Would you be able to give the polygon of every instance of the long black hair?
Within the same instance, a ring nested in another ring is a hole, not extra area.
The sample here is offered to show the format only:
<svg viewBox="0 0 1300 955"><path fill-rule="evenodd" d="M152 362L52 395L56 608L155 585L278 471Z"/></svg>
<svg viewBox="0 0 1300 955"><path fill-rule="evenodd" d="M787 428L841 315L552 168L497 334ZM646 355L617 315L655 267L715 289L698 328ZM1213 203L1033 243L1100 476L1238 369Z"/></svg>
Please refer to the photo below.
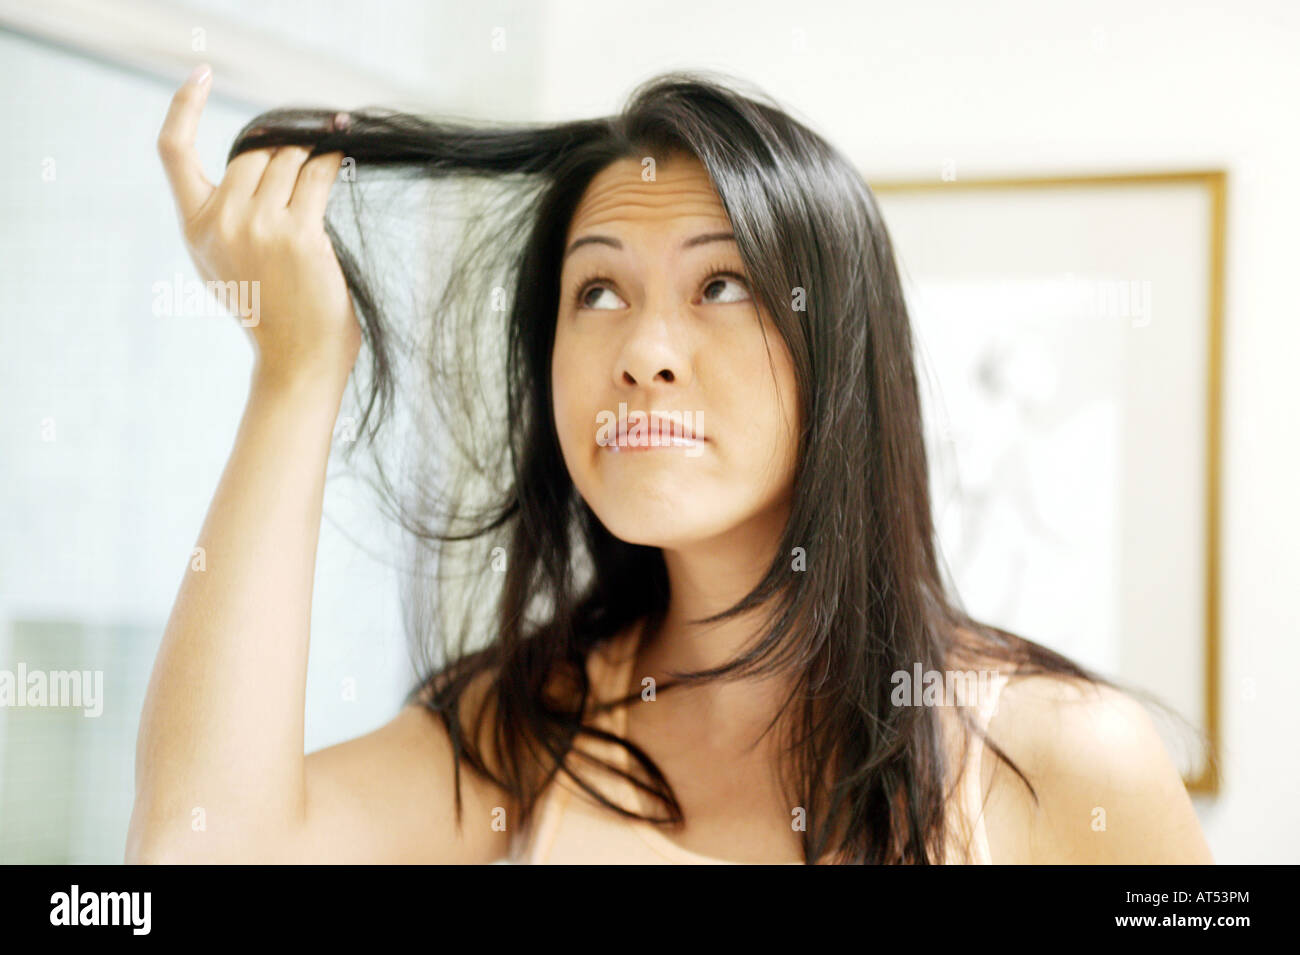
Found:
<svg viewBox="0 0 1300 955"><path fill-rule="evenodd" d="M344 123L325 109L277 109L251 120L229 152L292 144L345 153L345 189L336 190L327 225L362 323L368 359L354 371L357 447L369 446L381 503L412 545L406 622L421 674L407 701L420 700L443 720L453 744L459 821L461 762L496 782L519 806L518 828L528 827L540 791L561 772L615 813L670 824L683 820L672 786L642 749L589 723L588 655L603 641L640 621L660 622L671 597L662 551L614 538L577 493L562 458L551 411L550 376L565 230L592 177L614 161L686 153L702 162L726 210L758 301L773 318L793 357L803 422L789 521L763 580L739 603L710 622L761 608L762 639L725 666L682 676L680 683L777 672L788 677L790 803L806 809L805 858L812 862L835 850L851 861L927 863L947 857L949 787L962 768L949 764L935 707L893 705L891 674L950 670L989 662L1113 686L1111 681L1030 640L972 619L943 575L935 541L913 336L887 229L863 176L829 143L766 96L719 74L694 71L663 74L634 89L621 113L604 118L539 125L437 120L379 108L352 111ZM570 754L583 733L613 741L635 758L633 781L665 810L649 817L608 798ZM410 452L393 461L380 437L396 418ZM371 224L364 214L392 186L382 218ZM992 750L1034 789L1008 756L989 740ZM984 733L964 712L966 732Z"/></svg>

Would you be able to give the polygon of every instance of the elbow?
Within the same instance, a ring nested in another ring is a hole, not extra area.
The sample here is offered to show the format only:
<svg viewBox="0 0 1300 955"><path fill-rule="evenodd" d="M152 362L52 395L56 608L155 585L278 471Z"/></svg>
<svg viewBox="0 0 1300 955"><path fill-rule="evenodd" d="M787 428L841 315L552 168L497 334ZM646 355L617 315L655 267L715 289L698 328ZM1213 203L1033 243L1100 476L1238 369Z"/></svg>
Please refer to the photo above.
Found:
<svg viewBox="0 0 1300 955"><path fill-rule="evenodd" d="M162 839L157 834L144 831L133 823L128 832L124 856L124 865L164 865L181 864L194 861L185 857L185 853L177 851L173 842Z"/></svg>
<svg viewBox="0 0 1300 955"><path fill-rule="evenodd" d="M198 861L191 852L186 852L180 845L180 839L156 818L142 809L141 802L137 799L128 828L123 864L134 865L181 864Z"/></svg>
<svg viewBox="0 0 1300 955"><path fill-rule="evenodd" d="M280 864L292 862L294 854L287 839L249 833L234 835L139 823L134 818L126 840L124 863L128 865L215 865L238 864Z"/></svg>
<svg viewBox="0 0 1300 955"><path fill-rule="evenodd" d="M137 793L128 828L123 860L127 865L248 864L277 864L291 862L298 854L295 849L299 842L297 821L252 811L248 804L209 806L200 815L193 807L145 790Z"/></svg>
<svg viewBox="0 0 1300 955"><path fill-rule="evenodd" d="M212 840L209 833L180 828L174 820L168 820L166 816L147 811L137 799L128 830L124 854L124 865L167 865L212 863L218 861L212 851Z"/></svg>

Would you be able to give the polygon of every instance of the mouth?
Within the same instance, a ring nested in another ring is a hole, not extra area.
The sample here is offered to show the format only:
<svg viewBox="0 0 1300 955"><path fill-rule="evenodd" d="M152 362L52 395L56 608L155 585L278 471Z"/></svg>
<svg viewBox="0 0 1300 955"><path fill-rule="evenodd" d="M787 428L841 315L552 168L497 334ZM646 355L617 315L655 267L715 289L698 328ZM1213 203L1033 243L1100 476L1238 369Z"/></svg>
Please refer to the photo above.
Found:
<svg viewBox="0 0 1300 955"><path fill-rule="evenodd" d="M678 449L700 452L709 441L708 437L701 434L695 426L680 413L672 415L650 412L649 421L638 426L629 427L626 419L620 420L613 441L602 445L602 450L614 453L632 453Z"/></svg>

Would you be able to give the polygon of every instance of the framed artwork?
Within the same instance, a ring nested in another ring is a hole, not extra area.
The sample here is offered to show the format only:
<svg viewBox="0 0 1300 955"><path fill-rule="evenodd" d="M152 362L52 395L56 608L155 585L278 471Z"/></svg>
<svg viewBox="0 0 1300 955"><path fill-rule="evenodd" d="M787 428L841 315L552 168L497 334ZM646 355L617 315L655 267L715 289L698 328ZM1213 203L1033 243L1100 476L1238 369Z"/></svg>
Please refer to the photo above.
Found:
<svg viewBox="0 0 1300 955"><path fill-rule="evenodd" d="M1226 172L1192 172L872 183L892 238L914 326L926 422L936 523L948 572L964 605L976 618L1026 636L1129 686L1150 692L1203 732L1209 749L1200 753L1176 727L1156 719L1191 792L1217 792L1218 713L1219 507Z"/></svg>

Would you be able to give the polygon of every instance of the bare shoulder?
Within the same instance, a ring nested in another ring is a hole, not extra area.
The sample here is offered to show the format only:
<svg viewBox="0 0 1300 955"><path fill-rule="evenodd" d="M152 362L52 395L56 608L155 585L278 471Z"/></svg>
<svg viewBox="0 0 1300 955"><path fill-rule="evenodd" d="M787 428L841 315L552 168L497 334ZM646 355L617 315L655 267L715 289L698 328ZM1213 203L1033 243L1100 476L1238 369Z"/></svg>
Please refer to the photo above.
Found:
<svg viewBox="0 0 1300 955"><path fill-rule="evenodd" d="M1035 675L1011 678L1003 690L989 730L990 737L1012 759L1039 794L1036 802L1020 778L991 752L984 755L982 784L988 796L985 820L992 858L995 863L1060 864L1209 864L1213 861L1186 789L1146 708L1122 691L1062 676Z"/></svg>
<svg viewBox="0 0 1300 955"><path fill-rule="evenodd" d="M460 771L461 825L456 824L456 763L451 737L442 719L421 702L409 702L388 723L365 735L310 753L305 760L307 800L304 826L295 854L305 861L490 863L508 855L508 839L505 822L513 816L508 800L497 785L462 762ZM474 676L459 706L467 733L480 707L487 707L485 725L490 727L494 714L494 674L485 671Z"/></svg>

